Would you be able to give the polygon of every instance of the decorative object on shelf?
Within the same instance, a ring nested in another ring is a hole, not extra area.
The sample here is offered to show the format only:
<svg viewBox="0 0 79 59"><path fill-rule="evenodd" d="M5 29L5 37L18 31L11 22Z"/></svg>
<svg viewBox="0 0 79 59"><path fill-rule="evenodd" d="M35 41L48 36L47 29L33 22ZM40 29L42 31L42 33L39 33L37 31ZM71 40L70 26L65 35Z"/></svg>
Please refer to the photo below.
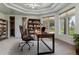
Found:
<svg viewBox="0 0 79 59"><path fill-rule="evenodd" d="M75 42L76 54L79 55L79 34L74 34L73 38L75 39L74 42Z"/></svg>

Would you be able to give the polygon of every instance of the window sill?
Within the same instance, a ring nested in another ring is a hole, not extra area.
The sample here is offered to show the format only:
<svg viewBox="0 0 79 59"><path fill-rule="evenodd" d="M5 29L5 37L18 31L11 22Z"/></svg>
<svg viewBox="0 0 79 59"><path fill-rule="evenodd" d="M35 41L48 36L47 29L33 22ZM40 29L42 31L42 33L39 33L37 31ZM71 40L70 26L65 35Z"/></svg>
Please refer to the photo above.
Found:
<svg viewBox="0 0 79 59"><path fill-rule="evenodd" d="M64 35L55 35L56 38L63 41L72 45L76 45L74 43L74 40L72 36Z"/></svg>

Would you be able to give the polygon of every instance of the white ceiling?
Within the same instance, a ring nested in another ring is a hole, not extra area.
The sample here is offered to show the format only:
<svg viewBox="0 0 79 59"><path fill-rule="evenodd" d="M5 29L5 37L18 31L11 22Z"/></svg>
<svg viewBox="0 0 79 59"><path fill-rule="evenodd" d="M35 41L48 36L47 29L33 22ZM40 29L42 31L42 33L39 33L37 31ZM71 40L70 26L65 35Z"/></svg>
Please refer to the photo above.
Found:
<svg viewBox="0 0 79 59"><path fill-rule="evenodd" d="M5 3L3 4L3 3L0 3L0 11L7 14L17 14L18 15L19 14L20 15L21 14L21 15L46 15L46 14L51 14L51 13L54 13L62 9L62 8L64 8L69 5L69 4L66 3L38 3L41 6L37 8L34 8L34 9L31 8L27 6L24 6L29 3ZM29 4L30 4L30 3Z"/></svg>

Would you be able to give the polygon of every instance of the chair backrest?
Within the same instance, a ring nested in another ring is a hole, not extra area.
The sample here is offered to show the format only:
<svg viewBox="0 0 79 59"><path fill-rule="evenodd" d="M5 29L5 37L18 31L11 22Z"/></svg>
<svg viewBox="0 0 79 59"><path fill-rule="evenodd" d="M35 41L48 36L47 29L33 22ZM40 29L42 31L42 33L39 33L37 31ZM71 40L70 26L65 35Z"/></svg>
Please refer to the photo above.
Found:
<svg viewBox="0 0 79 59"><path fill-rule="evenodd" d="M20 25L19 27L21 35L22 40L27 41L27 42L33 40L35 40L29 35L28 34L28 30L27 29L23 30L23 27Z"/></svg>
<svg viewBox="0 0 79 59"><path fill-rule="evenodd" d="M42 27L41 30L43 32L45 32L46 27Z"/></svg>
<svg viewBox="0 0 79 59"><path fill-rule="evenodd" d="M21 35L22 40L23 39L24 31L23 32L23 27L20 25L19 27Z"/></svg>
<svg viewBox="0 0 79 59"><path fill-rule="evenodd" d="M24 31L23 26L20 25L19 27L21 35L22 40L23 39L28 36L27 31L27 29L25 29Z"/></svg>
<svg viewBox="0 0 79 59"><path fill-rule="evenodd" d="M21 35L22 37L23 27L21 25L19 27Z"/></svg>

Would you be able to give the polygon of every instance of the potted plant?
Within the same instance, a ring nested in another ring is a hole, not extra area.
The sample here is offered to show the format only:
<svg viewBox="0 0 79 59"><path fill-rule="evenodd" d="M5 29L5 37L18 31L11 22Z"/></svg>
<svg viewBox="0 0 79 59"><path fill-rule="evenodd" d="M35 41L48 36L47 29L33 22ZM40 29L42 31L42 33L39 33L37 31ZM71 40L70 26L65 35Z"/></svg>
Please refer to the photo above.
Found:
<svg viewBox="0 0 79 59"><path fill-rule="evenodd" d="M74 42L75 42L76 54L79 55L79 34L74 34L73 38L75 39Z"/></svg>

